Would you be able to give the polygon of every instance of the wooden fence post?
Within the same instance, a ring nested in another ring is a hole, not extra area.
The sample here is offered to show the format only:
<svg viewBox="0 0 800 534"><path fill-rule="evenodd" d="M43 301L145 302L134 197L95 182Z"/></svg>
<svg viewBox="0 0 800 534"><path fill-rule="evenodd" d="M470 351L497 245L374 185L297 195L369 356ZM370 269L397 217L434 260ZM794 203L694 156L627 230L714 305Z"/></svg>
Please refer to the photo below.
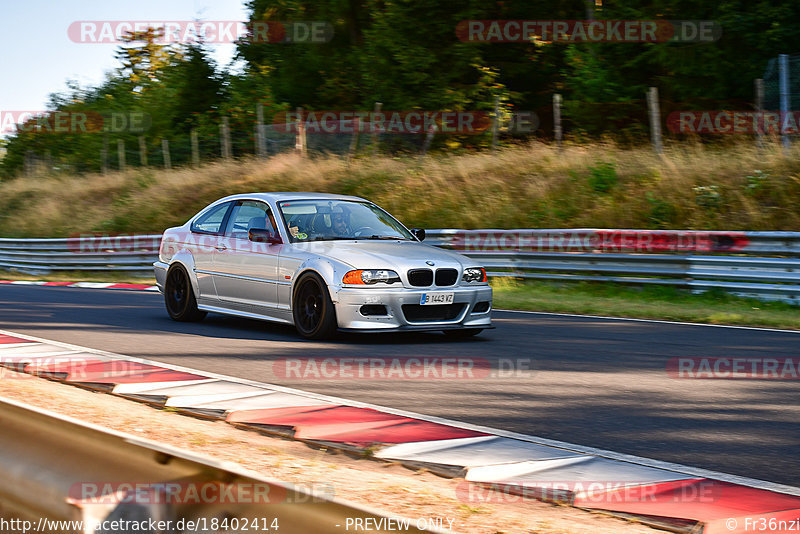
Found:
<svg viewBox="0 0 800 534"><path fill-rule="evenodd" d="M264 120L263 105L260 103L257 104L256 143L256 152L259 157L265 158L267 157L266 142L264 126Z"/></svg>
<svg viewBox="0 0 800 534"><path fill-rule="evenodd" d="M230 134L229 125L229 118L226 116L222 118L222 124L220 125L221 147L222 158L228 159L232 157L231 146Z"/></svg>
<svg viewBox="0 0 800 534"><path fill-rule="evenodd" d="M163 164L165 169L171 169L171 160L169 146L169 141L166 139L162 139L161 143L162 147Z"/></svg>
<svg viewBox="0 0 800 534"><path fill-rule="evenodd" d="M372 148L373 156L377 156L379 151L379 144L380 140L379 133L380 129L382 126L383 121L377 122L376 118L380 115L382 108L382 102L375 102L373 115L371 123L372 133Z"/></svg>
<svg viewBox="0 0 800 534"><path fill-rule="evenodd" d="M651 135L651 139L654 149L657 154L663 154L662 135L661 128L658 91L657 87L650 87L647 95L650 123Z"/></svg>
<svg viewBox="0 0 800 534"><path fill-rule="evenodd" d="M561 113L562 95L557 93L553 95L553 106L554 128L554 135L557 146L560 150L562 148L563 132L561 118Z"/></svg>
<svg viewBox="0 0 800 534"><path fill-rule="evenodd" d="M198 135L196 129L192 129L190 132L190 138L192 157L192 165L196 167L199 166L200 161L199 154L199 148Z"/></svg>
<svg viewBox="0 0 800 534"><path fill-rule="evenodd" d="M118 162L119 170L121 171L125 171L126 163L125 144L123 139L117 139Z"/></svg>
<svg viewBox="0 0 800 534"><path fill-rule="evenodd" d="M353 135L352 135L350 147L348 155L348 160L353 157L354 157L357 151L359 140L361 125L361 117L357 117L353 120L354 128Z"/></svg>
<svg viewBox="0 0 800 534"><path fill-rule="evenodd" d="M101 153L101 172L106 175L108 171L108 139L107 134L103 134Z"/></svg>
<svg viewBox="0 0 800 534"><path fill-rule="evenodd" d="M755 100L756 122L756 140L758 149L761 150L764 148L763 129L763 109L764 87L763 79L754 79Z"/></svg>
<svg viewBox="0 0 800 534"><path fill-rule="evenodd" d="M498 96L495 96L494 101L494 109L492 123L492 134L491 149L492 151L496 150L497 143L498 137L500 116L499 115L499 110L500 100Z"/></svg>
<svg viewBox="0 0 800 534"><path fill-rule="evenodd" d="M431 124L426 135L420 156L421 157L425 156L430 147L431 144L436 131L436 124Z"/></svg>
<svg viewBox="0 0 800 534"><path fill-rule="evenodd" d="M297 113L297 124L296 141L295 148L302 156L307 156L307 142L303 109L301 106L296 109Z"/></svg>
<svg viewBox="0 0 800 534"><path fill-rule="evenodd" d="M139 148L140 162L141 166L146 167L148 164L148 160L146 142L144 136L139 136L138 139L139 144Z"/></svg>

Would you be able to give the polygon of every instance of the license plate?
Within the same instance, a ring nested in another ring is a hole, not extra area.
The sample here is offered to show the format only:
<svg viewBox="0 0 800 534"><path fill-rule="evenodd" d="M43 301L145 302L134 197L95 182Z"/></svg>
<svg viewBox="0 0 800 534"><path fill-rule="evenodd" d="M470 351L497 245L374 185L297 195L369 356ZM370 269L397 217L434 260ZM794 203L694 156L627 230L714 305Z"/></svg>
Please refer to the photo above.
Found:
<svg viewBox="0 0 800 534"><path fill-rule="evenodd" d="M432 293L422 293L420 300L420 305L433 305L452 304L454 300L454 292L436 292Z"/></svg>

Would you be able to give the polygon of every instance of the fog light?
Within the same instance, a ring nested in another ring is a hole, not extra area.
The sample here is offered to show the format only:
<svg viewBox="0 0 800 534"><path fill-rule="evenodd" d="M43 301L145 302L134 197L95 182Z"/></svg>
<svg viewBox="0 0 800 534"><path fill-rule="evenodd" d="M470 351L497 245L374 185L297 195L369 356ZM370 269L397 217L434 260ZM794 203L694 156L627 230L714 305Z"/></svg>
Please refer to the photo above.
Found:
<svg viewBox="0 0 800 534"><path fill-rule="evenodd" d="M480 302L476 303L473 309L473 313L484 313L488 311L490 307L490 302Z"/></svg>
<svg viewBox="0 0 800 534"><path fill-rule="evenodd" d="M360 313L365 316L385 316L389 314L385 305L370 304L361 306Z"/></svg>

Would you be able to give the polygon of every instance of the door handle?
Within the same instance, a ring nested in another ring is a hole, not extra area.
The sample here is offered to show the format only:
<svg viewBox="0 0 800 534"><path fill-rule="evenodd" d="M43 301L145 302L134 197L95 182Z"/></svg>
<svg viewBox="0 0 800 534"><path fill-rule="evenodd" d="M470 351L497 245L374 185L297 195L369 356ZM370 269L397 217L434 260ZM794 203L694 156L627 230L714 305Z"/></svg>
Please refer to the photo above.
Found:
<svg viewBox="0 0 800 534"><path fill-rule="evenodd" d="M227 247L223 244L217 244L215 248L219 251L222 251L227 249Z"/></svg>

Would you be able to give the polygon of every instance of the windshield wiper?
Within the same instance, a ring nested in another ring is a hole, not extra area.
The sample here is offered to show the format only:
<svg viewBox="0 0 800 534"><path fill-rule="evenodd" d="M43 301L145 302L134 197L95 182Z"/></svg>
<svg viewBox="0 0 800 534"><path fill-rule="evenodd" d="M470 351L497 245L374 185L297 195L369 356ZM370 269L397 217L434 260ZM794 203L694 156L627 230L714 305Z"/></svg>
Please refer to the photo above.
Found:
<svg viewBox="0 0 800 534"><path fill-rule="evenodd" d="M406 240L408 239L400 236L378 235L373 235L369 237L369 239L386 240Z"/></svg>
<svg viewBox="0 0 800 534"><path fill-rule="evenodd" d="M318 236L311 239L305 240L306 241L321 241L342 240L349 240L356 239L351 237L345 236Z"/></svg>

